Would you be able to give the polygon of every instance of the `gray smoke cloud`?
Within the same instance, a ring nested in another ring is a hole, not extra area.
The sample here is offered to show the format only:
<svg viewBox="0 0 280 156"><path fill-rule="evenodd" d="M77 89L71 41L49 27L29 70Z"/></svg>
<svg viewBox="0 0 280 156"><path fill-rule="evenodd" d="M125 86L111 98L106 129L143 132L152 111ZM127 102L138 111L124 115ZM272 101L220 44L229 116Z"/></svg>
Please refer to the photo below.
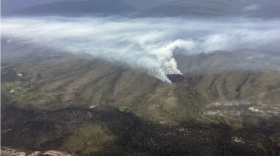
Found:
<svg viewBox="0 0 280 156"><path fill-rule="evenodd" d="M101 57L109 61L123 62L134 68L140 68L146 70L149 74L158 78L165 82L171 83L165 74L182 74L177 68L176 60L173 57L173 52L178 49L181 52L187 55L193 55L201 53L209 53L217 51L228 51L242 49L248 49L252 50L270 47L273 51L278 49L273 47L280 41L280 21L264 21L253 19L216 19L212 20L198 19L172 19L168 18L160 19L151 18L141 19L129 19L97 18L83 17L78 18L68 17L43 17L37 18L33 17L15 18L3 18L1 22L2 31L2 35L9 38L19 39L28 43L35 43L60 50L67 51L73 53L80 53L78 52L88 53L94 56Z"/></svg>

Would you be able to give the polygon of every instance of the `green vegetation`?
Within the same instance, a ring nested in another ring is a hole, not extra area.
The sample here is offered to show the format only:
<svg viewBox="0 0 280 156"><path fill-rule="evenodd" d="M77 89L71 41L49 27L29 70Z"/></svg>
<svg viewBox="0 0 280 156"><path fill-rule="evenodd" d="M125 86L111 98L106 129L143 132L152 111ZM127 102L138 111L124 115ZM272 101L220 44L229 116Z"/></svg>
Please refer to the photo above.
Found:
<svg viewBox="0 0 280 156"><path fill-rule="evenodd" d="M122 112L126 111L127 112L128 112L128 108L125 106L120 106L118 109Z"/></svg>
<svg viewBox="0 0 280 156"><path fill-rule="evenodd" d="M2 84L1 88L2 94L3 136L3 145L8 146L20 147L31 150L42 150L54 148L82 155L112 155L116 153L120 155L168 155L185 153L189 155L233 155L237 153L244 153L248 155L253 155L257 152L261 155L268 153L272 155L279 142L279 130L278 123L266 123L267 120L257 117L251 119L255 124L243 125L248 124L249 118L240 116L240 120L230 117L203 115L202 108L211 102L221 98L230 99L247 99L253 101L267 101L275 103L280 101L280 81L277 71L263 73L261 72L248 74L244 71L234 71L210 72L184 75L185 79L181 84L171 84L165 83L137 69L130 69L100 60L86 60L67 55L59 57L46 57L47 61L43 63L29 58L31 62L23 62L19 65L14 64L13 67L6 67L2 69ZM25 73L19 77L17 73ZM89 106L97 106L90 110Z"/></svg>
<svg viewBox="0 0 280 156"><path fill-rule="evenodd" d="M1 86L2 93L3 91L11 100L11 102L15 102L19 104L21 107L25 103L27 98L28 98L29 94L29 92L28 91L33 88L33 85L28 84L28 83L17 81L13 82L3 82Z"/></svg>
<svg viewBox="0 0 280 156"><path fill-rule="evenodd" d="M93 142L89 141L87 143L88 146L92 145L92 143Z"/></svg>
<svg viewBox="0 0 280 156"><path fill-rule="evenodd" d="M130 113L123 113L114 109L108 111L93 109L88 110L84 109L64 109L57 111L42 111L36 112L13 108L12 107L3 109L3 129L8 123L17 127L11 127L12 130L2 135L2 145L7 147L14 146L19 146L26 149L41 150L52 148L63 150L80 155L112 155L112 153L117 153L124 156L133 154L150 155L169 155L173 153L186 153L190 155L254 155L258 154L263 155L277 155L277 147L279 143L279 121L275 120L271 120L272 122L263 123L263 128L252 126L249 128L234 129L224 124L210 124L198 122L194 120L185 121L176 126L166 126L143 120ZM25 129L20 132L23 136L19 138L17 129ZM45 137L49 138L44 141L37 141L41 138Z"/></svg>

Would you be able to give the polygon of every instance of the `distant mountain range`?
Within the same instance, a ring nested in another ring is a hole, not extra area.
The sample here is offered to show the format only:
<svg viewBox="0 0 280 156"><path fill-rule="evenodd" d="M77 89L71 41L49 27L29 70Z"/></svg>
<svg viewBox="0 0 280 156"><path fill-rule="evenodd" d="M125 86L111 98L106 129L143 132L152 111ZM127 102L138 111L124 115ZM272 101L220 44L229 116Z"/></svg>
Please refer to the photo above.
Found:
<svg viewBox="0 0 280 156"><path fill-rule="evenodd" d="M155 6L156 6L173 1L171 0L155 0L151 1L145 0L140 1L138 0L113 0L115 1L107 0L45 0L41 1L27 0L20 1L14 0L8 1L10 0L3 0L2 5L2 13L6 14L35 15L59 15L70 14L74 15L81 14L98 14L121 15L127 15L136 11L149 8Z"/></svg>
<svg viewBox="0 0 280 156"><path fill-rule="evenodd" d="M279 37L263 49L252 50L240 49L233 51L218 51L211 53L203 53L196 55L186 55L178 49L174 49L173 55L182 74L180 83L169 84L149 75L141 69L131 68L124 63L110 62L104 60L100 57L83 53L71 54L48 47L45 43L36 44L32 43L18 42L16 36L7 38L3 36L1 42L1 149L15 152L12 148L23 150L31 153L35 151L58 150L65 151L79 155L120 155L124 156L139 155L147 156L156 155L280 155L279 147L280 143L280 110L280 68ZM96 14L120 15L132 18L149 17L178 17L185 16L214 17L227 16L276 18L280 16L280 0L261 1L255 0L186 0L182 1L160 0L103 0L81 1L33 0L2 0L2 16L13 15L35 16L33 15L73 15ZM148 22L147 27L151 27Z"/></svg>
<svg viewBox="0 0 280 156"><path fill-rule="evenodd" d="M205 17L230 16L255 17L270 18L280 17L280 1L253 1L253 0L245 2L246 1L241 1L219 0L195 0L197 1L189 0L179 0L181 1L176 1L164 4L159 6L136 12L130 15L130 17L151 17L149 16L158 17L167 17L190 16L201 16Z"/></svg>
<svg viewBox="0 0 280 156"><path fill-rule="evenodd" d="M278 18L280 15L280 1L274 0L268 0L264 1L256 0L243 0L239 1L225 0L181 0L177 1L169 0L155 0L151 1L143 0L145 1L133 0L113 0L115 1L107 0L76 0L72 1L66 0L58 1L60 0L46 0L38 2L39 1L27 0L18 2L14 0L10 1L4 0L2 3L2 14L4 15L8 14L25 15L71 15L94 14L119 15L135 18L140 17L171 17L192 16L213 17L228 16L249 17L272 18Z"/></svg>
<svg viewBox="0 0 280 156"><path fill-rule="evenodd" d="M25 8L42 4L50 3L60 1L62 0L39 0L41 1L35 0L1 0L1 11L2 15L5 15L16 11L21 10Z"/></svg>
<svg viewBox="0 0 280 156"><path fill-rule="evenodd" d="M99 14L122 15L126 15L135 11L137 10L134 6L124 3L120 0L116 0L112 1L108 0L95 0L93 1L61 1L44 4L37 5L26 8L23 9L15 12L15 13L32 15L61 15L70 14L74 15L81 14L92 14L90 13Z"/></svg>

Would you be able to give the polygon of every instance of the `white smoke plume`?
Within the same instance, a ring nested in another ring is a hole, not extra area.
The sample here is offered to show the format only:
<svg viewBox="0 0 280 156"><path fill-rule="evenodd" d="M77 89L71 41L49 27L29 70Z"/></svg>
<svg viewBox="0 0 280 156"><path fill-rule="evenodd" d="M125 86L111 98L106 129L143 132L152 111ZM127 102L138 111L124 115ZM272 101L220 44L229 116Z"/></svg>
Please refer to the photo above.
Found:
<svg viewBox="0 0 280 156"><path fill-rule="evenodd" d="M177 68L176 60L173 57L173 51L177 49L188 55L203 53L208 53L221 50L226 51L241 49L257 49L268 46L280 40L280 21L272 21L244 20L237 19L223 20L187 19L154 19L150 18L146 19L124 19L102 18L84 17L80 18L68 17L42 17L38 18L32 17L22 17L20 18L14 17L12 18L3 18L1 22L2 31L2 35L9 38L19 39L25 42L31 43L35 43L57 49L74 53L84 52L111 61L123 62L134 68L141 68L147 71L147 73L160 79L165 82L171 83L165 74L182 74Z"/></svg>

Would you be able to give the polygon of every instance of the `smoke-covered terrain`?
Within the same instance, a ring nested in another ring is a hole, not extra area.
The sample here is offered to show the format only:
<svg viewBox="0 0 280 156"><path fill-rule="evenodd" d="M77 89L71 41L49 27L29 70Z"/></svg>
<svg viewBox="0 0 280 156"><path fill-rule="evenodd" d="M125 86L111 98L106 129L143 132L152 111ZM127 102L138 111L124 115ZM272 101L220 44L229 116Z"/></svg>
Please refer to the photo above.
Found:
<svg viewBox="0 0 280 156"><path fill-rule="evenodd" d="M4 3L5 8L1 23L1 132L2 150L12 155L11 149L30 154L37 150L42 155L54 150L80 155L175 155L241 155L278 156L280 152L280 45L280 20L276 14L279 4L276 0L262 1L232 1L210 0L188 1L141 1L134 0L102 1L98 0L86 1L38 1L26 0L26 5L14 0ZM170 82L172 77L178 77L178 81Z"/></svg>
<svg viewBox="0 0 280 156"><path fill-rule="evenodd" d="M244 19L215 19L211 20L203 19L153 19L133 19L93 18L74 18L52 17L47 17L43 18L11 18L2 20L2 35L10 40L17 40L28 43L32 43L62 51L73 53L86 53L95 57L99 57L109 61L115 61L124 63L133 68L141 68L147 71L151 75L156 77L166 82L170 82L165 75L168 74L178 74L182 73L177 69L177 63L173 57L173 53L176 49L177 54L192 55L203 53L211 53L217 51L226 51L236 53L241 50L244 51L259 51L264 53L264 54L277 51L277 44L280 40L280 28L279 30L280 21L268 21ZM252 57L258 57L254 52Z"/></svg>

